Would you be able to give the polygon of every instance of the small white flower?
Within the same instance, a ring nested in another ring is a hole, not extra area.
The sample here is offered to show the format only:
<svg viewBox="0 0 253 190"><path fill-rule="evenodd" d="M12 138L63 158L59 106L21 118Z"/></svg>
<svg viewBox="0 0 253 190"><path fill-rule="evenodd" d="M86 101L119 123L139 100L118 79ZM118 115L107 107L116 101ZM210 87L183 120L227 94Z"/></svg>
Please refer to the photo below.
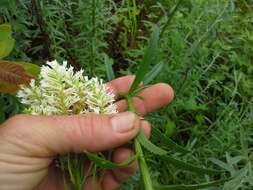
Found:
<svg viewBox="0 0 253 190"><path fill-rule="evenodd" d="M90 78L89 80L87 76L83 76L83 69L75 73L72 66L67 67L67 62L65 62L61 65L56 62L58 61L54 61L48 62L46 66L42 66L40 73L37 84L33 79L29 86L22 86L17 95L21 99L21 103L25 104L27 107L25 112L35 115L52 115L69 114L98 113L111 114L117 112L115 104L113 104L114 100L114 95L103 82L97 78Z"/></svg>

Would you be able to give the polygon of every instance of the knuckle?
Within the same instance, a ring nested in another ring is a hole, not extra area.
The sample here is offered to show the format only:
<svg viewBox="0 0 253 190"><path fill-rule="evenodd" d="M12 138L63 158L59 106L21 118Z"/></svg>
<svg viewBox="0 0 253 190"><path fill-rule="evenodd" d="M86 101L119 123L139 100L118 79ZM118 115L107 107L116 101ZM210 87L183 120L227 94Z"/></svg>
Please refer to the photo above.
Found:
<svg viewBox="0 0 253 190"><path fill-rule="evenodd" d="M85 139L86 142L89 142L94 138L95 134L95 130L97 121L95 116L93 115L95 114L88 114L84 116L75 116L77 117L75 121L76 121L75 126L73 130L74 130L74 137L79 136L81 140L82 139L86 138Z"/></svg>

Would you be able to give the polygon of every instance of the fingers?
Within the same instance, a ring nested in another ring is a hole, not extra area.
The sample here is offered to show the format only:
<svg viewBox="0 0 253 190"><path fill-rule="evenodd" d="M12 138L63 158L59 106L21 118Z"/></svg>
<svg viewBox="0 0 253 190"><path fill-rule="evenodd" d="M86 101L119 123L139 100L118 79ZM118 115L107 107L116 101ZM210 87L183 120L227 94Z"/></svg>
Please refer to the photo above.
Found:
<svg viewBox="0 0 253 190"><path fill-rule="evenodd" d="M134 174L137 168L137 162L136 160L126 167L113 170L109 170L105 172L103 179L101 183L97 178L89 178L86 182L84 188L84 190L97 189L108 190L112 190L116 189L125 181L132 175ZM132 149L126 148L122 148L122 147L116 149L113 154L112 161L116 163L121 163L129 159L134 154ZM147 121L143 120L142 122L141 120L141 127L147 137L148 137L149 139L151 130L150 125Z"/></svg>
<svg viewBox="0 0 253 190"><path fill-rule="evenodd" d="M101 185L103 190L112 190L116 189L132 175L134 174L137 168L137 162L136 160L128 166L123 168L119 168L111 171L107 171L105 175L105 177ZM114 152L113 157L113 161L116 163L121 163L129 159L134 154L132 150L127 148L119 148ZM151 132L150 124L146 121L142 121L141 124L142 129L147 137L149 138L150 136L150 130Z"/></svg>
<svg viewBox="0 0 253 190"><path fill-rule="evenodd" d="M127 177L129 177L134 174L137 168L137 162L135 159L135 161L131 163L128 167L115 169L116 170L107 171L105 174L105 176L101 186L103 190L112 190L117 189L120 185L121 184L129 178ZM129 159L133 154L133 153L131 149L123 148L118 148L114 153L113 157L113 161L116 163L121 163Z"/></svg>
<svg viewBox="0 0 253 190"><path fill-rule="evenodd" d="M136 110L140 115L144 115L151 112L156 110L168 104L172 101L174 96L173 89L168 85L163 83L159 83L152 86L144 90L138 95L142 97L142 99L138 98L137 97L133 98L133 103L135 104ZM127 103L125 100L121 100L116 103L119 112L125 111L127 107Z"/></svg>
<svg viewBox="0 0 253 190"><path fill-rule="evenodd" d="M174 93L172 87L167 84L163 83L159 83L152 86L144 90L139 94L142 98L142 99L137 98L133 98L133 101L139 114L144 115L148 113L158 109L168 104L172 101L174 97ZM130 76L121 77L117 79L113 80L106 84L108 85L108 86L113 92L116 96L116 99L121 94L127 93L130 89L135 76ZM116 103L117 107L120 112L125 111L127 107L127 103L125 100L121 100Z"/></svg>
<svg viewBox="0 0 253 190"><path fill-rule="evenodd" d="M123 112L125 113L116 114L112 116L106 115L91 114L71 116L26 116L26 115L15 117L3 125L9 126L1 128L1 133L8 143L8 148L12 147L16 148L15 152L19 151L23 154L26 154L43 157L48 156L53 156L57 154L63 154L71 152L96 152L111 149L117 147L126 143L136 136L140 128L140 121L136 115L130 112Z"/></svg>
<svg viewBox="0 0 253 190"><path fill-rule="evenodd" d="M45 177L35 189L38 190L57 190L72 189L72 185L71 185L70 181L66 180L66 177L60 168L56 167L54 166L56 165L51 164L48 170L47 176Z"/></svg>
<svg viewBox="0 0 253 190"><path fill-rule="evenodd" d="M121 94L127 93L130 89L131 86L134 79L134 76L130 75L122 77L121 77L113 80L107 83L107 85L111 91L115 94L117 100L117 97Z"/></svg>

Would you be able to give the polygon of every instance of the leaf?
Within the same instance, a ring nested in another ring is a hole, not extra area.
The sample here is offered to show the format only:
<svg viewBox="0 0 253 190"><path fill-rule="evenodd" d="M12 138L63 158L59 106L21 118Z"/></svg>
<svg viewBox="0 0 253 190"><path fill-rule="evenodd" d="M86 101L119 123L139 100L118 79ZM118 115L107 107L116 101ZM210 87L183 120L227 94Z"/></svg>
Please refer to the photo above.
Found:
<svg viewBox="0 0 253 190"><path fill-rule="evenodd" d="M11 37L12 29L11 30L11 25L9 24L1 24L0 27L0 32L1 36L0 34L0 40L4 40L6 38Z"/></svg>
<svg viewBox="0 0 253 190"><path fill-rule="evenodd" d="M198 167L192 164L187 163L180 160L179 160L167 155L162 155L161 158L165 160L169 163L178 168L192 172L198 173L201 174L216 174L224 172L223 170L216 170L204 168Z"/></svg>
<svg viewBox="0 0 253 190"><path fill-rule="evenodd" d="M155 185L155 189L158 190L195 190L204 188L208 187L217 186L224 183L225 182L229 180L227 179L223 180L222 180L210 182L197 184L187 185L163 185L157 184L159 185Z"/></svg>
<svg viewBox="0 0 253 190"><path fill-rule="evenodd" d="M209 158L210 161L222 168L226 170L226 171L230 171L231 173L231 166L228 164L222 161L215 158Z"/></svg>
<svg viewBox="0 0 253 190"><path fill-rule="evenodd" d="M15 42L16 41L12 38L11 33L12 33L11 29L11 25L7 24L3 24L1 25L0 26L0 59L1 59L8 56L11 52L14 46Z"/></svg>
<svg viewBox="0 0 253 190"><path fill-rule="evenodd" d="M140 131L137 137L137 139L142 146L152 153L158 155L164 155L168 154L168 152L155 145L147 139L144 133L142 132L144 131Z"/></svg>
<svg viewBox="0 0 253 190"><path fill-rule="evenodd" d="M0 61L0 80L5 82L7 83L14 84L16 85L29 83L31 79L31 76L28 75L26 71L21 65L14 62L6 61L2 61L4 60Z"/></svg>
<svg viewBox="0 0 253 190"><path fill-rule="evenodd" d="M157 64L152 68L152 70L146 74L143 80L144 85L146 85L153 81L154 78L159 74L162 69L164 64L162 63L164 62L161 62Z"/></svg>
<svg viewBox="0 0 253 190"><path fill-rule="evenodd" d="M1 81L0 79L0 93L14 93L19 89L19 85L8 83L4 81Z"/></svg>
<svg viewBox="0 0 253 190"><path fill-rule="evenodd" d="M113 60L108 57L109 56L105 54L104 56L104 60L106 71L107 77L109 81L115 79L115 76L112 65L113 64Z"/></svg>
<svg viewBox="0 0 253 190"><path fill-rule="evenodd" d="M163 135L159 130L160 129L158 129L154 127L153 129L152 127L152 133L159 138L160 141L169 148L174 150L178 152L185 153L189 153L190 151L179 145L169 138Z"/></svg>
<svg viewBox="0 0 253 190"><path fill-rule="evenodd" d="M138 155L135 155L131 157L127 160L123 162L118 164L105 159L100 157L96 154L92 153L86 153L87 157L92 161L98 166L104 169L112 169L128 166L130 164L135 160L136 160L137 156Z"/></svg>
<svg viewBox="0 0 253 190"><path fill-rule="evenodd" d="M14 62L20 65L25 69L28 74L36 79L37 79L40 73L41 68L38 66L38 65L26 62Z"/></svg>
<svg viewBox="0 0 253 190"><path fill-rule="evenodd" d="M170 137L172 136L175 130L176 126L175 122L169 119L167 119L167 122L165 126L165 136Z"/></svg>
<svg viewBox="0 0 253 190"><path fill-rule="evenodd" d="M4 123L5 118L5 114L3 108L2 109L3 104L2 106L0 101L0 125L3 121Z"/></svg>
<svg viewBox="0 0 253 190"><path fill-rule="evenodd" d="M194 172L202 174L215 174L223 172L223 170L215 170L203 168L197 167L191 164L186 163L180 160L178 160L172 157L167 155L169 153L165 150L164 150L150 142L146 137L143 132L142 130L137 137L137 139L143 147L147 149L149 151L154 154L160 155L160 156L171 164L173 164L175 167Z"/></svg>
<svg viewBox="0 0 253 190"><path fill-rule="evenodd" d="M144 55L139 67L138 71L136 72L136 76L134 81L130 89L129 94L132 94L135 89L139 87L138 86L150 69L149 66L153 63L157 62L158 55L158 51L159 37L160 31L157 25L153 24L152 23L153 32L151 35L149 42L149 46L147 48L144 53Z"/></svg>

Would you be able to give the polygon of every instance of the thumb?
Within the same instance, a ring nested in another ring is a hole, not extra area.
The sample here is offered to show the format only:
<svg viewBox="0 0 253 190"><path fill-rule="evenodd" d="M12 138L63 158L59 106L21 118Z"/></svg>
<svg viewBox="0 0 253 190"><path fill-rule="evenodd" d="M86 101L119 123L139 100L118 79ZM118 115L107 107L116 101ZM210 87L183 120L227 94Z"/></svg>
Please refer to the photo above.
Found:
<svg viewBox="0 0 253 190"><path fill-rule="evenodd" d="M33 116L23 115L15 116L5 123L3 125L0 129L1 142L8 142L5 147L10 150L13 146L17 154L18 150L21 154L28 153L32 156L53 156L57 154L65 154L71 152L83 152L87 151L92 152L101 151L114 148L126 143L136 136L140 128L140 122L137 116L131 112L118 113L120 114L110 115L88 114L84 115L62 116Z"/></svg>

